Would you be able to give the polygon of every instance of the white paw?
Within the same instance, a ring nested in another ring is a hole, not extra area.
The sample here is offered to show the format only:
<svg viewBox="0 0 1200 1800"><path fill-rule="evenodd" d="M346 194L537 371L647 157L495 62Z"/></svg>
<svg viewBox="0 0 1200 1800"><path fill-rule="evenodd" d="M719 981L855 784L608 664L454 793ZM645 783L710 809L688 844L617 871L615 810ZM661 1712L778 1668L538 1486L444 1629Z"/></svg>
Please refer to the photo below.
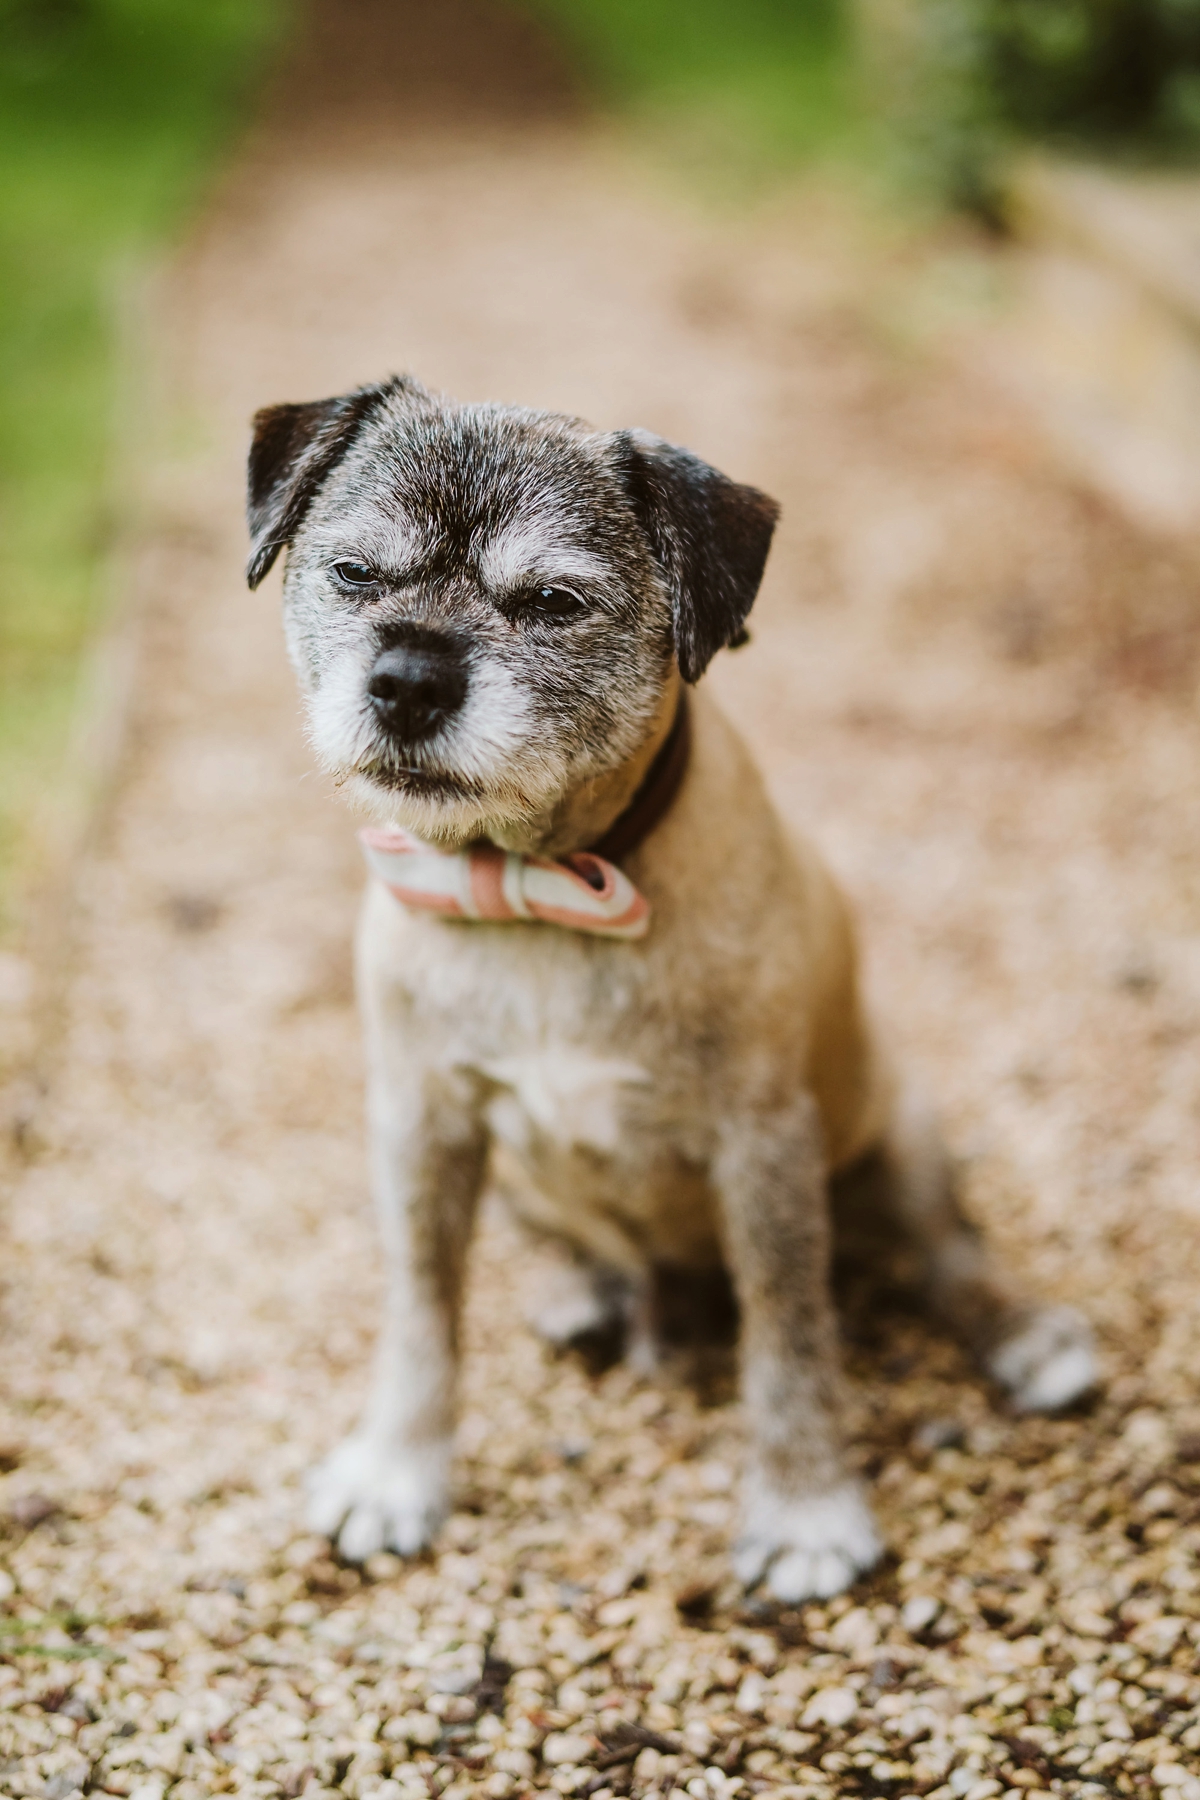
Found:
<svg viewBox="0 0 1200 1800"><path fill-rule="evenodd" d="M411 1556L428 1544L448 1511L450 1442L415 1450L398 1450L356 1433L346 1439L306 1477L308 1527L336 1541L338 1551L349 1562L360 1562L383 1549Z"/></svg>
<svg viewBox="0 0 1200 1800"><path fill-rule="evenodd" d="M789 1604L812 1598L829 1598L845 1589L876 1562L884 1549L868 1506L859 1488L850 1481L825 1494L794 1499L768 1491L759 1492L747 1501L744 1531L732 1553L735 1572L748 1589L763 1579L774 1598Z"/></svg>
<svg viewBox="0 0 1200 1800"><path fill-rule="evenodd" d="M1032 1313L988 1358L988 1372L1007 1389L1016 1408L1021 1411L1054 1411L1065 1407L1096 1384L1098 1372L1093 1333L1088 1321L1072 1307L1046 1306Z"/></svg>
<svg viewBox="0 0 1200 1800"><path fill-rule="evenodd" d="M615 1295L605 1289L595 1270L581 1264L559 1260L543 1270L526 1317L533 1328L555 1348L564 1348L577 1340L612 1327L620 1317Z"/></svg>

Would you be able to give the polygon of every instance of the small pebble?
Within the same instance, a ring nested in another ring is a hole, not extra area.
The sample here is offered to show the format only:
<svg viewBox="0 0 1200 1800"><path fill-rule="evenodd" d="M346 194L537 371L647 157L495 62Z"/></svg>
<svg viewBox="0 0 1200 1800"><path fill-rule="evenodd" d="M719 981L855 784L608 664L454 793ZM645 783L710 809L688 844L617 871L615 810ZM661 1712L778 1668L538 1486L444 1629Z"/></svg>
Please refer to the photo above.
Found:
<svg viewBox="0 0 1200 1800"><path fill-rule="evenodd" d="M20 1496L9 1503L7 1510L8 1518L20 1529L30 1531L58 1514L61 1509L59 1503L44 1493L34 1491Z"/></svg>
<svg viewBox="0 0 1200 1800"><path fill-rule="evenodd" d="M914 1595L905 1602L901 1610L900 1621L903 1629L912 1636L919 1636L931 1627L941 1612L941 1603L930 1595Z"/></svg>

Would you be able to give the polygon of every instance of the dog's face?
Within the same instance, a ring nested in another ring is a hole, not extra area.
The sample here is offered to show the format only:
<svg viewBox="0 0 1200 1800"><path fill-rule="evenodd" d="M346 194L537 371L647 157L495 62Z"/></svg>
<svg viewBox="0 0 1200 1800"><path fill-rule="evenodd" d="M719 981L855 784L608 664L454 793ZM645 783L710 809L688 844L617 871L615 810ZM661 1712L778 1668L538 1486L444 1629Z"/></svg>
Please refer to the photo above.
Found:
<svg viewBox="0 0 1200 1800"><path fill-rule="evenodd" d="M639 433L598 434L574 419L507 408L458 406L435 397L409 378L398 378L327 401L271 408L257 415L250 461L251 585L256 587L285 545L289 548L285 593L288 644L307 697L311 735L323 765L373 812L436 842L461 843L484 835L508 842L549 818L566 795L628 762L653 729L675 661L693 682L718 648L738 638L761 578L777 509L763 494L731 482L687 453Z"/></svg>

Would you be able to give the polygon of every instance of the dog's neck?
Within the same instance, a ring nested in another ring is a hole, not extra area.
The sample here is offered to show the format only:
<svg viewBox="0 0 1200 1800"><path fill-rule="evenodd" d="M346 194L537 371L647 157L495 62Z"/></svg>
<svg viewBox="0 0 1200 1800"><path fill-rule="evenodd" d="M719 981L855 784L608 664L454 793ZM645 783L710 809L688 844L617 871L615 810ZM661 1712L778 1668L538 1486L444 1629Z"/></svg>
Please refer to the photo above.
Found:
<svg viewBox="0 0 1200 1800"><path fill-rule="evenodd" d="M686 720L680 710L687 704L678 672L674 671L663 695L652 730L633 756L618 769L575 788L543 819L517 830L510 842L507 834L492 834L492 841L507 849L559 858L586 848L615 859L631 851L667 808L680 781L687 749ZM661 788L662 804L655 806L656 795L647 792L646 824L639 830L638 805L649 778L651 787ZM658 761L670 741L677 754ZM622 833L619 828L629 812L630 832Z"/></svg>

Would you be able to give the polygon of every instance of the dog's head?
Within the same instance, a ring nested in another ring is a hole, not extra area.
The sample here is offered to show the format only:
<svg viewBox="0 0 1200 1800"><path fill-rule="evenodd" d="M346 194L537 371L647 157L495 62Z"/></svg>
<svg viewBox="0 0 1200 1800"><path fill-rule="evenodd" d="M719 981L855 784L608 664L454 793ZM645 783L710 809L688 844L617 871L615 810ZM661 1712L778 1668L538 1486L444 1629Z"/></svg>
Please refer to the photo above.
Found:
<svg viewBox="0 0 1200 1800"><path fill-rule="evenodd" d="M374 812L436 842L459 843L481 835L512 843L551 815L564 795L621 767L653 731L674 665L693 683L719 648L739 639L761 579L778 508L763 493L732 482L689 453L640 432L599 433L571 418L500 406L456 406L404 376L323 401L267 408L257 415L249 464L250 586L257 586L287 545L285 597L289 647L307 695L311 734L322 763Z"/></svg>

